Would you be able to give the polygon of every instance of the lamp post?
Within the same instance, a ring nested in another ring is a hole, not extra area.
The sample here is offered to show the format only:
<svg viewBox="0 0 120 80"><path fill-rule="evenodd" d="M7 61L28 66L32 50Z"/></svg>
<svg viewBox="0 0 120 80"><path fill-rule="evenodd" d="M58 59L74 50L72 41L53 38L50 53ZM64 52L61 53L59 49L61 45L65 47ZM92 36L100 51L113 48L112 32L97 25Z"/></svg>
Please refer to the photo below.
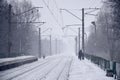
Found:
<svg viewBox="0 0 120 80"><path fill-rule="evenodd" d="M97 32L96 32L96 24L95 21L92 21L91 24L93 24L95 30L94 34L95 33L95 38L94 38L95 39L94 48L96 48L96 43L97 43ZM95 49L94 49L95 50Z"/></svg>
<svg viewBox="0 0 120 80"><path fill-rule="evenodd" d="M96 24L94 20L93 22L91 22L95 28L95 35L96 33Z"/></svg>
<svg viewBox="0 0 120 80"><path fill-rule="evenodd" d="M97 39L97 35L96 28L96 24L94 20L93 22L90 22L93 24L95 31L95 39Z"/></svg>

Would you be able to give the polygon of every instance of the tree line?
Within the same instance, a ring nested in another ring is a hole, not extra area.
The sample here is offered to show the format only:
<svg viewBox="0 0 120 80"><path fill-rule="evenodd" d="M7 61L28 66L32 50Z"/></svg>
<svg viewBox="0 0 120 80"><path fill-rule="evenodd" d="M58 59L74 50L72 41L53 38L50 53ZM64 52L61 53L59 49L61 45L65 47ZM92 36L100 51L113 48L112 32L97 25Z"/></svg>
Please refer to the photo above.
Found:
<svg viewBox="0 0 120 80"><path fill-rule="evenodd" d="M95 25L96 23L96 32L94 27L93 25L89 26L91 27L91 33L88 39L86 46L86 52L92 55L101 57L105 59L113 61L120 62L120 47L119 49L120 45L120 13L119 15L120 11L120 1L118 0L108 0L104 1L102 6L99 12L97 17L96 18Z"/></svg>
<svg viewBox="0 0 120 80"><path fill-rule="evenodd" d="M38 9L29 10L35 7L34 6L31 1L27 0L9 0L11 1L4 0L0 0L0 57L3 58L8 57L12 57L24 55L33 55L38 57L39 53L39 35L38 28L40 27L36 26L41 24L35 24L31 22L35 22L41 19L41 15ZM50 41L49 39L42 39L42 51L41 51L43 55L48 53L49 55L50 49L47 47L49 47ZM53 46L52 50L53 49L52 51L55 52L55 48ZM9 54L9 46L11 51ZM56 41L52 40L53 43ZM59 42L62 43L61 39ZM10 7L11 5L11 9L10 11ZM9 41L10 38L10 43Z"/></svg>

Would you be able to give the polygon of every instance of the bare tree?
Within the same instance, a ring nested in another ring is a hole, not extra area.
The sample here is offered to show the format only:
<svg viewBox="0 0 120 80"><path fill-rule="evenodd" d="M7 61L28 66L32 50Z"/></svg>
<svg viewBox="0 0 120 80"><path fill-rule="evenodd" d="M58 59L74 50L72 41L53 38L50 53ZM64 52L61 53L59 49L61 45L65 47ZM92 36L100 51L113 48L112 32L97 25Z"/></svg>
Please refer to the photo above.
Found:
<svg viewBox="0 0 120 80"><path fill-rule="evenodd" d="M21 1L14 0L10 2L12 4L13 8L12 7L14 14L12 16L12 22L11 20L12 25L16 25L16 26L13 31L12 34L13 38L12 42L13 40L13 52L16 52L25 54L29 54L32 44L31 44L32 42L30 41L34 39L31 38L37 37L34 35L36 35L35 31L34 22L38 20L36 19L39 19L40 15L37 9L29 10L32 9L34 7L30 1L25 0Z"/></svg>
<svg viewBox="0 0 120 80"><path fill-rule="evenodd" d="M7 53L8 44L7 46L8 42L8 11L9 7L7 1L3 0L0 0L0 55L1 53L0 57L7 57L8 55L8 51Z"/></svg>

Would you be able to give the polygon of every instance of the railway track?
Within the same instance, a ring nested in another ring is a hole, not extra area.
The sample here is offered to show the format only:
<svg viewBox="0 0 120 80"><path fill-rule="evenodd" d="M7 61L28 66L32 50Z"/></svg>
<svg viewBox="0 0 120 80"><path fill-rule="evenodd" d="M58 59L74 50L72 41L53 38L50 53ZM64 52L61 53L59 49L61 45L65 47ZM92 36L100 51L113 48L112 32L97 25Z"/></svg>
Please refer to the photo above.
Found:
<svg viewBox="0 0 120 80"><path fill-rule="evenodd" d="M43 74L45 75L40 78L35 80L44 80L48 74L52 72L54 68L55 70L56 66L57 66L61 63L62 59L57 63L52 67L52 68L48 70L46 74Z"/></svg>
<svg viewBox="0 0 120 80"><path fill-rule="evenodd" d="M68 80L69 78L69 74L71 66L73 59L69 60L71 61L66 62L66 63L59 75L57 79L55 80Z"/></svg>
<svg viewBox="0 0 120 80"><path fill-rule="evenodd" d="M63 57L59 58L51 58L44 61L38 64L33 66L33 64L32 64L25 66L21 69L20 68L16 69L13 73L12 71L14 70L11 70L2 74L0 74L0 80L69 80L69 74L72 62L73 62L73 58L69 57L65 58L66 57ZM54 74L53 79L49 79L50 76L51 78L51 74ZM35 62L34 64L36 64Z"/></svg>
<svg viewBox="0 0 120 80"><path fill-rule="evenodd" d="M14 77L14 78L8 80L26 80L27 79L27 80L36 80L37 77L36 74L41 73L41 74L44 74L45 71L48 69L46 67L52 65L52 66L56 66L59 63L59 61L61 61L61 59L58 59L58 60L54 60L49 63L47 63L47 64L43 65L35 69L35 70L32 70L33 71L27 72L27 73L20 75L18 77ZM29 76L29 74L34 76L34 77ZM26 77L27 75L28 77ZM54 63L57 63L57 64ZM26 78L25 78L26 77ZM35 78L35 79L34 79Z"/></svg>
<svg viewBox="0 0 120 80"><path fill-rule="evenodd" d="M73 59L70 58L70 59L67 59L66 61L63 61L63 64L62 64L62 62L60 63L60 65L57 65L55 68L53 68L54 70L51 70L52 71L43 76L45 76L39 79L36 79L36 80L68 80L68 78L69 76L68 75L69 75L70 67L71 67L71 64ZM50 74L55 73L57 69L57 70L60 69L60 71L58 71L58 73L54 74L54 76L57 76L53 78L50 79L51 75ZM58 66L58 68L57 67ZM63 65L64 64L64 65ZM60 67L60 68L59 67Z"/></svg>
<svg viewBox="0 0 120 80"><path fill-rule="evenodd" d="M73 57L70 61L66 62L65 66L64 67L60 73L57 79L55 80L69 80L69 74L72 62L73 62Z"/></svg>
<svg viewBox="0 0 120 80"><path fill-rule="evenodd" d="M0 71L0 77L4 76L5 75L10 75L8 74L19 72L19 71L27 69L28 71L28 67L32 66L31 67L31 68L36 66L41 64L50 60L50 59L46 60L43 60L45 61L41 60L33 63L29 63L29 64L18 67L14 68L15 69L11 69L4 71ZM39 64L39 62L40 62L40 63ZM36 65L36 64L37 64L38 65Z"/></svg>
<svg viewBox="0 0 120 80"><path fill-rule="evenodd" d="M13 72L9 71L8 73L4 73L0 75L0 80L11 80L19 76L34 70L39 67L42 66L43 66L49 63L50 62L52 62L52 59L49 59L36 65L31 64L31 65L23 67L22 69L18 69Z"/></svg>

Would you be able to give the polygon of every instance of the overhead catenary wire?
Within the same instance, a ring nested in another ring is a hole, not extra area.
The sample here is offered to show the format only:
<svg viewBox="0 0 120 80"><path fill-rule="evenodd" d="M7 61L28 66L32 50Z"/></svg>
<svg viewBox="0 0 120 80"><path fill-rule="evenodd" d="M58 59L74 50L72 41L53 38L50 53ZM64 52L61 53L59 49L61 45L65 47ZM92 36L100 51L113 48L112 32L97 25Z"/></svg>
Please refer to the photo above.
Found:
<svg viewBox="0 0 120 80"><path fill-rule="evenodd" d="M53 1L55 4L56 8L58 12L58 14L60 17L61 19L61 12L59 7L56 1L57 0L53 0ZM63 24L60 25L63 26Z"/></svg>
<svg viewBox="0 0 120 80"><path fill-rule="evenodd" d="M63 17L62 12L61 12L59 7L56 1L57 0L53 0L55 4L56 8L57 9L60 16L61 21L61 25L63 28L64 24Z"/></svg>
<svg viewBox="0 0 120 80"><path fill-rule="evenodd" d="M62 26L60 25L59 22L52 11L49 7L45 1L46 0L42 0L46 7L47 7L53 18L60 27Z"/></svg>
<svg viewBox="0 0 120 80"><path fill-rule="evenodd" d="M56 0L53 0L55 4L55 5L59 12L59 8L57 3Z"/></svg>
<svg viewBox="0 0 120 80"><path fill-rule="evenodd" d="M63 10L67 11L67 12L75 17L81 21L83 20L77 16L70 11L66 9L60 9Z"/></svg>
<svg viewBox="0 0 120 80"><path fill-rule="evenodd" d="M96 11L98 9L94 9L85 13L86 14L87 13L88 14Z"/></svg>

